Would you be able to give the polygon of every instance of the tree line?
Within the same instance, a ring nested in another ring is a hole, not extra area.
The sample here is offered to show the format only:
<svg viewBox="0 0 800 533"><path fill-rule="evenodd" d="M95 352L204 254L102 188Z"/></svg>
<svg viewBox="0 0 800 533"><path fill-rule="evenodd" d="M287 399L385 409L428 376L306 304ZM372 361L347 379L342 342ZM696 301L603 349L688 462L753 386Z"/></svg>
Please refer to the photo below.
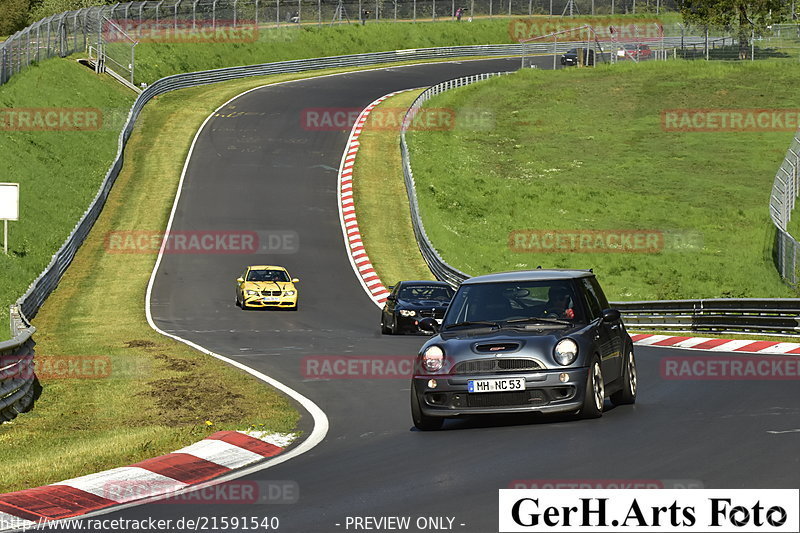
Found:
<svg viewBox="0 0 800 533"><path fill-rule="evenodd" d="M110 0L0 0L0 36L9 36L37 21L50 15L91 6L116 3Z"/></svg>

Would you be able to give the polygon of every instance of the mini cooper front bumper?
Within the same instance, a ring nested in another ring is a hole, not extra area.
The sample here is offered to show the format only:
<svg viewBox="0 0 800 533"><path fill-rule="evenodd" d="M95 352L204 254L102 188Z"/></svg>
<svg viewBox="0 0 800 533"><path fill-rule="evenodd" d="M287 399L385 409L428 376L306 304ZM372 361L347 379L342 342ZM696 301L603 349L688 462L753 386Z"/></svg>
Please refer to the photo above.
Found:
<svg viewBox="0 0 800 533"><path fill-rule="evenodd" d="M525 373L481 374L459 375L450 374L436 375L415 375L412 381L412 392L417 395L422 413L427 416L449 417L462 415L531 412L553 413L577 411L583 406L588 373L588 367L577 368L546 370ZM489 380L514 380L520 378L524 379L524 388L511 391L469 392L470 382L485 382ZM435 382L435 387L430 386Z"/></svg>

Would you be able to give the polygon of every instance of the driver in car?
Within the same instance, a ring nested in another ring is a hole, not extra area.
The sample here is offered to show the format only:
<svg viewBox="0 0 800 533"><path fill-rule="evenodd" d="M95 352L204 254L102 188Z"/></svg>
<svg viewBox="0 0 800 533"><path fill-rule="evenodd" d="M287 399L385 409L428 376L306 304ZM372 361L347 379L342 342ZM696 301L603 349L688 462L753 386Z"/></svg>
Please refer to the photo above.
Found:
<svg viewBox="0 0 800 533"><path fill-rule="evenodd" d="M565 287L561 286L554 286L549 289L548 296L548 301L545 310L545 316L555 315L558 318L564 318L571 319L575 317L575 313L570 304L571 300L570 290Z"/></svg>

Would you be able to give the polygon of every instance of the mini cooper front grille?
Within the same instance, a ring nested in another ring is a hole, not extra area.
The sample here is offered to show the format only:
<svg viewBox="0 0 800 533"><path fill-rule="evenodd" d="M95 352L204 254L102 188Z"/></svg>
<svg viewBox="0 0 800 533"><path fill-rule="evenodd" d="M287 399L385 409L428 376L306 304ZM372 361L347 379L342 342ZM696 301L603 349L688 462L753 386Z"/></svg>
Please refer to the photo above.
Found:
<svg viewBox="0 0 800 533"><path fill-rule="evenodd" d="M518 350L520 347L520 343L516 342L508 342L504 343L491 343L477 344L474 348L476 352L481 353L495 353L510 352Z"/></svg>
<svg viewBox="0 0 800 533"><path fill-rule="evenodd" d="M283 292L279 290L265 290L261 292L262 296L280 296Z"/></svg>
<svg viewBox="0 0 800 533"><path fill-rule="evenodd" d="M528 391L484 393L467 395L467 407L475 408L490 407L521 406L542 405L547 403L546 397L542 391L533 390Z"/></svg>
<svg viewBox="0 0 800 533"><path fill-rule="evenodd" d="M529 359L516 359L496 359L474 360L460 362L455 366L454 373L459 374L478 374L483 373L506 372L535 371L546 369L536 361Z"/></svg>

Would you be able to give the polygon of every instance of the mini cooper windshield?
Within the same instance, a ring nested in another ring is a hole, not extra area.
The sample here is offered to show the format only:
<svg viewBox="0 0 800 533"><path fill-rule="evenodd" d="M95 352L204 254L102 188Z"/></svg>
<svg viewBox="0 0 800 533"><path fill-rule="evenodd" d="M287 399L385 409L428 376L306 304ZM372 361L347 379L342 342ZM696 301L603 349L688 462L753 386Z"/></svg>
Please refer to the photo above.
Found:
<svg viewBox="0 0 800 533"><path fill-rule="evenodd" d="M537 323L571 324L577 322L585 322L583 308L576 296L572 283L568 280L491 283L462 286L455 295L443 324L443 329L452 329L471 326L502 325L510 326Z"/></svg>

